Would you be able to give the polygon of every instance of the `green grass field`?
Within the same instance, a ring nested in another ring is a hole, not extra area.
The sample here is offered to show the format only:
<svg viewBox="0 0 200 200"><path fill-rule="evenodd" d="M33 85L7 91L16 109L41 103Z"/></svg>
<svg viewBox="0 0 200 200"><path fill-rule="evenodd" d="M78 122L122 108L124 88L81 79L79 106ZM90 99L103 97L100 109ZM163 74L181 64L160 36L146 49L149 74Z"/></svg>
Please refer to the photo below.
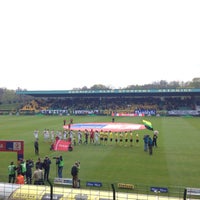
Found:
<svg viewBox="0 0 200 200"><path fill-rule="evenodd" d="M152 135L152 131L146 130L137 131L140 136L139 146L134 145L130 147L112 145L102 145L96 146L92 144L75 146L73 152L53 152L49 150L50 144L44 142L42 133L39 140L40 152L40 157L44 158L47 154L52 160L50 176L51 180L56 176L56 166L54 156L63 155L65 164L63 174L64 177L71 177L70 172L72 164L78 160L81 162L81 168L79 176L82 181L98 181L106 184L117 183L125 183L164 187L174 186L189 187L199 187L199 175L200 161L199 157L200 147L200 127L199 118L179 117L157 117L145 118L119 117L114 119L117 122L142 123L143 119L151 121L155 129L159 130L158 141L158 148L153 149L153 155L151 156L143 150L143 135L148 134ZM58 130L62 130L63 120L65 117L68 122L70 117L58 116L0 116L0 136L1 140L24 140L25 144L25 159L30 159L37 160L37 156L35 156L33 147L34 139L33 131L36 129L40 130L40 134L46 128ZM7 168L11 160L16 162L17 157L16 153L0 152L0 182L7 182ZM73 117L74 123L89 122L111 122L111 117L83 116L85 117Z"/></svg>

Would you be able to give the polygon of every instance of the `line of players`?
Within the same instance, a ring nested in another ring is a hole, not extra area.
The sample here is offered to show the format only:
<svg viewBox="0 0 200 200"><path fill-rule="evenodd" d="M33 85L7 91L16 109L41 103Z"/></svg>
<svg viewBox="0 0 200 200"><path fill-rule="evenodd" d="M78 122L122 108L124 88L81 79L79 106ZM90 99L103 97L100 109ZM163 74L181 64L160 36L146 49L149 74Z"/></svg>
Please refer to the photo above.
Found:
<svg viewBox="0 0 200 200"><path fill-rule="evenodd" d="M80 130L76 131L69 130L59 131L54 131L54 129L50 130L45 128L42 134L45 142L54 142L55 138L57 138L63 140L68 140L72 141L72 144L75 145L86 144L105 145L109 144L110 145L114 144L122 146L122 145L127 146L133 146L134 138L137 145L139 142L139 134L132 131L119 132L105 131L101 130L101 131L90 129L92 130L88 130L86 129L83 131ZM39 131L35 129L34 134L35 139L39 139Z"/></svg>

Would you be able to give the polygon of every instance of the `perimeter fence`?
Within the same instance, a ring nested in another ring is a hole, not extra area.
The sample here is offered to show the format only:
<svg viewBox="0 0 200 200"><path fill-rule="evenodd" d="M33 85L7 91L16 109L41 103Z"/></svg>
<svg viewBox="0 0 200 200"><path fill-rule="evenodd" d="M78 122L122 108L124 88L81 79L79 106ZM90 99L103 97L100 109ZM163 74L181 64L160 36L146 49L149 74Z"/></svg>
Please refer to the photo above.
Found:
<svg viewBox="0 0 200 200"><path fill-rule="evenodd" d="M50 181L45 183L45 185L30 185L26 184L22 185L6 183L0 182L0 200L11 200L18 199L23 200L27 199L36 200L60 200L64 199L79 200L111 200L154 200L184 200L185 187L164 187L150 186L139 184L131 185L133 184L115 183L105 183L86 181L81 181L80 188L72 188L70 178L67 182L63 182L67 184L59 184L51 183Z"/></svg>

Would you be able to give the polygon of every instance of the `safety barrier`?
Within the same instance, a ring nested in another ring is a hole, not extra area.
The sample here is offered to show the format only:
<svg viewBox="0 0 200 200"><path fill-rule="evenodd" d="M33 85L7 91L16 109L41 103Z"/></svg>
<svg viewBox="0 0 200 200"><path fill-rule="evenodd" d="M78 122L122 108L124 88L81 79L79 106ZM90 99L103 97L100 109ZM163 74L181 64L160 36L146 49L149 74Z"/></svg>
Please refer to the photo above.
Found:
<svg viewBox="0 0 200 200"><path fill-rule="evenodd" d="M153 187L152 192L148 186L147 190L146 192L144 187L139 188L136 184L132 190L124 188L120 189L116 186L123 186L120 184L110 184L109 190L105 190L105 186L95 182L87 182L89 186L82 188L76 188L76 189L66 185L62 185L62 187L56 186L49 183L49 185L27 185L29 184L21 185L5 183L0 183L0 200L10 200L17 199L24 200L29 199L36 200L51 200L55 199L62 200L66 199L77 200L85 200L89 199L94 200L150 200L183 200L183 191L179 196L175 197L169 196L169 191L172 189L164 190L160 188ZM168 193L162 193L163 191Z"/></svg>
<svg viewBox="0 0 200 200"><path fill-rule="evenodd" d="M184 193L184 200L191 199L200 199L200 188L191 188L187 187L189 188L185 188Z"/></svg>

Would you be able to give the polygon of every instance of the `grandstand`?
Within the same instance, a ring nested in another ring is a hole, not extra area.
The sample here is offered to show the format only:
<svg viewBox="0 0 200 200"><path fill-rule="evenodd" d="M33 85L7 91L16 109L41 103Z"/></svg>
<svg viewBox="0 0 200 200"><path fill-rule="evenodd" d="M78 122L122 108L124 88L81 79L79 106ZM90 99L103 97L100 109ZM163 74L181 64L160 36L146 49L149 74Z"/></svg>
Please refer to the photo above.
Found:
<svg viewBox="0 0 200 200"><path fill-rule="evenodd" d="M110 115L113 113L120 113L133 114L140 115L141 113L147 115L167 114L170 115L199 115L200 95L200 89L163 89L125 90L117 89L115 90L70 90L62 91L64 90L50 91L24 91L20 90L16 91L16 94L21 95L28 95L33 97L34 99L23 106L20 110L21 113L27 112L32 113L54 114L58 114L62 113L67 114L75 114L79 113L84 114Z"/></svg>
<svg viewBox="0 0 200 200"><path fill-rule="evenodd" d="M39 101L36 99L32 100L30 100L32 101L28 103L23 106L20 110L21 114L23 112L28 112L26 111L33 112L39 112L41 110L46 110L48 107L45 102L41 101L41 100Z"/></svg>

